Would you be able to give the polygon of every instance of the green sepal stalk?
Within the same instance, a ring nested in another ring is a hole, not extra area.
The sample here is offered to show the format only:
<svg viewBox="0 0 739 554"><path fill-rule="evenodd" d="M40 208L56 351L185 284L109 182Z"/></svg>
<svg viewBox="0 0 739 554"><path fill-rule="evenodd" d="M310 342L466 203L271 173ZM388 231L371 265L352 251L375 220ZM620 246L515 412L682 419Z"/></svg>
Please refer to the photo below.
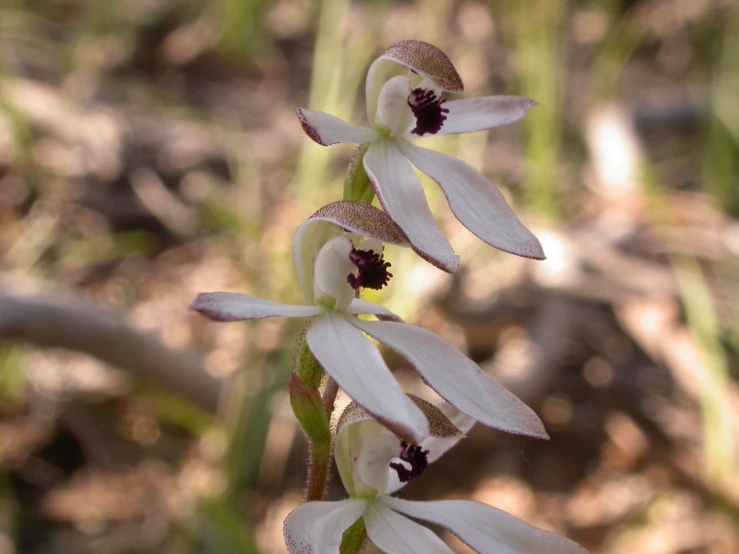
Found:
<svg viewBox="0 0 739 554"><path fill-rule="evenodd" d="M322 397L318 388L304 384L294 372L290 378L289 390L291 406L295 415L308 439L313 444L330 444L331 438L330 429L325 414Z"/></svg>
<svg viewBox="0 0 739 554"><path fill-rule="evenodd" d="M324 370L307 345L306 336L307 332L313 320L308 320L301 334L294 362L294 373L301 382L311 387L319 387L324 374Z"/></svg>
<svg viewBox="0 0 739 554"><path fill-rule="evenodd" d="M294 371L291 375L289 388L291 407L309 442L310 456L306 497L308 501L323 499L328 482L329 474L331 447L331 434L324 408L323 400L318 388L304 383Z"/></svg>
<svg viewBox="0 0 739 554"><path fill-rule="evenodd" d="M361 518L344 531L342 538L342 542L339 550L340 554L356 554L360 552L364 545L367 539L366 527L363 518Z"/></svg>
<svg viewBox="0 0 739 554"><path fill-rule="evenodd" d="M368 177L363 164L363 159L369 147L369 144L363 144L356 151L349 168L344 183L343 200L357 201L369 204L372 204L375 194L374 189Z"/></svg>

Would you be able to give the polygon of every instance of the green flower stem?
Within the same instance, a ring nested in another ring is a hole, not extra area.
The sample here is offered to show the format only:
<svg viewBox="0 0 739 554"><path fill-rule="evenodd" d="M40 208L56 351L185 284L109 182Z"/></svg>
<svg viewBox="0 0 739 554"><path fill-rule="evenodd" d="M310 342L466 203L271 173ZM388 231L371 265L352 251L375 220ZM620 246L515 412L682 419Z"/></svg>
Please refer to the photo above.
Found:
<svg viewBox="0 0 739 554"><path fill-rule="evenodd" d="M303 331L299 342L294 365L294 371L298 379L303 383L311 387L317 388L320 384L323 377L324 371L322 367L308 347L305 337L311 324L312 320L308 320Z"/></svg>
<svg viewBox="0 0 739 554"><path fill-rule="evenodd" d="M325 372L310 350L304 336L310 324L309 320L298 346L293 373L290 382L290 399L292 408L308 440L310 453L307 483L307 501L319 501L323 499L328 481L331 455L332 439L329 424L339 386L330 376L321 397L319 387ZM347 174L344 185L343 199L357 201L371 204L374 199L375 193L363 165L363 159L370 145L364 143L357 151ZM352 554L358 552L366 540L366 530L361 519L344 533L341 553Z"/></svg>
<svg viewBox="0 0 739 554"><path fill-rule="evenodd" d="M290 400L292 409L306 436L309 443L309 463L307 489L307 501L319 501L323 499L328 481L331 451L331 434L324 406L324 401L318 388L323 377L324 370L308 347L305 337L310 324L310 319L303 332L295 359L294 369L290 381Z"/></svg>
<svg viewBox="0 0 739 554"><path fill-rule="evenodd" d="M369 144L362 144L356 152L353 158L344 183L343 200L359 201L364 203L371 204L375 196L375 192L368 177L364 168L363 161L364 156L369 148Z"/></svg>

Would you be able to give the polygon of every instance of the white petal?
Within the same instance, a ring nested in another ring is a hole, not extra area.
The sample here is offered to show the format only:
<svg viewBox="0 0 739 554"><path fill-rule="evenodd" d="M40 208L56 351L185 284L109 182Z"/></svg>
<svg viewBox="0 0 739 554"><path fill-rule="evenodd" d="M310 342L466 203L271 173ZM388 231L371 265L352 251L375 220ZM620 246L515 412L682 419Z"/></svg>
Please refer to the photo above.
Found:
<svg viewBox="0 0 739 554"><path fill-rule="evenodd" d="M467 133L490 129L501 126L510 124L524 117L529 109L538 104L533 100L525 97L505 96L491 96L449 101L444 103L442 107L449 110L447 117L437 135L443 135ZM410 138L416 136L408 132L406 136Z"/></svg>
<svg viewBox="0 0 739 554"><path fill-rule="evenodd" d="M343 235L332 239L323 246L316 257L314 269L314 296L317 303L327 296L334 300L332 308L342 311L346 310L354 298L354 291L347 281L348 275L357 269L350 260L349 256L353 247L351 240Z"/></svg>
<svg viewBox="0 0 739 554"><path fill-rule="evenodd" d="M353 126L334 116L325 113L306 110L302 108L297 108L296 113L306 134L317 143L323 146L339 143L366 143L372 141L377 137L377 133L373 129L363 128Z"/></svg>
<svg viewBox="0 0 739 554"><path fill-rule="evenodd" d="M407 515L444 526L472 548L481 554L587 554L584 549L572 541L531 526L519 519L499 509L478 502L465 500L453 500L426 502L416 502L387 497L382 500L391 508Z"/></svg>
<svg viewBox="0 0 739 554"><path fill-rule="evenodd" d="M283 304L244 294L228 292L210 292L208 293L199 293L193 301L189 308L213 320L226 322L235 321L261 319L269 317L307 317L321 314L324 309L320 306L293 305Z"/></svg>
<svg viewBox="0 0 739 554"><path fill-rule="evenodd" d="M508 432L540 438L549 438L541 421L532 410L515 396L489 377L471 360L445 339L427 330L407 324L391 322L372 322L352 320L352 324L397 352L413 364L424 380L440 395L460 410L486 425Z"/></svg>
<svg viewBox="0 0 739 554"><path fill-rule="evenodd" d="M396 76L387 81L382 88L379 94L376 118L372 123L374 128L380 125L390 130L390 136L402 136L415 120L415 117L408 103L408 98L411 91L411 85L408 77L402 76Z"/></svg>
<svg viewBox="0 0 739 554"><path fill-rule="evenodd" d="M439 228L430 210L420 183L414 171L398 150L393 142L386 140L379 140L371 144L364 158L364 167L379 199L385 210L402 229L406 233L414 248L423 258L445 271L454 272L458 267L459 259Z"/></svg>
<svg viewBox="0 0 739 554"><path fill-rule="evenodd" d="M283 529L286 546L290 554L331 554L339 552L343 532L363 515L367 506L367 501L359 499L348 499L340 502L308 502L300 506L291 512L284 521Z"/></svg>
<svg viewBox="0 0 739 554"><path fill-rule="evenodd" d="M364 515L364 519L369 539L379 548L387 554L455 554L452 550L436 535L428 529L416 523L393 511L382 503L389 498L382 498L382 500L370 504Z"/></svg>
<svg viewBox="0 0 739 554"><path fill-rule="evenodd" d="M539 241L518 219L510 208L502 195L491 183L469 164L447 155L420 147L403 140L397 142L398 148L417 168L428 175L440 185L447 197L451 209L459 221L474 234L487 243L503 251L529 258L544 259L545 255ZM414 239L408 231L404 229L412 241Z"/></svg>
<svg viewBox="0 0 739 554"><path fill-rule="evenodd" d="M360 299L354 299L348 309L349 313L358 315L361 314L375 315L379 320L395 321L402 322L401 318L389 310L381 306L371 302Z"/></svg>
<svg viewBox="0 0 739 554"><path fill-rule="evenodd" d="M402 391L375 346L342 316L332 312L326 312L322 317L316 318L306 336L309 348L323 367L337 382L345 392L381 423L402 438L416 444L429 435L428 423L422 412Z"/></svg>

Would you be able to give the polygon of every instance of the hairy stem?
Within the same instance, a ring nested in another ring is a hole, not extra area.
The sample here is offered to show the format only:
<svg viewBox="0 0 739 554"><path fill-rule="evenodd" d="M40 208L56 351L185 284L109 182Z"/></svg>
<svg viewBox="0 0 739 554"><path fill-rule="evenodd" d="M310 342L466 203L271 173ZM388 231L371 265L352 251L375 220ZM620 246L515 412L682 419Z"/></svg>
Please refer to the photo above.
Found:
<svg viewBox="0 0 739 554"><path fill-rule="evenodd" d="M306 502L323 500L329 479L329 473L331 450L331 439L322 443L312 442L310 446L310 465L307 483Z"/></svg>
<svg viewBox="0 0 739 554"><path fill-rule="evenodd" d="M363 144L357 150L353 158L344 182L343 200L349 200L372 204L375 194L374 190L364 168L363 159L368 149L369 144Z"/></svg>

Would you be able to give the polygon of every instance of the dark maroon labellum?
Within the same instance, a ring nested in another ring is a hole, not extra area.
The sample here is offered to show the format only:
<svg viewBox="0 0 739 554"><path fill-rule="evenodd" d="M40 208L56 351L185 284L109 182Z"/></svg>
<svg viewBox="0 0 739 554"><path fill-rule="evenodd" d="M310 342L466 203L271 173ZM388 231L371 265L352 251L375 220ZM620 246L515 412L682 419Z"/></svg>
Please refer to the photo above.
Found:
<svg viewBox="0 0 739 554"><path fill-rule="evenodd" d="M381 253L377 254L372 250L366 251L362 250L352 249L349 256L351 261L358 269L358 275L350 274L347 277L347 281L355 291L361 287L378 290L387 285L392 275L387 269L392 264L384 261Z"/></svg>
<svg viewBox="0 0 739 554"><path fill-rule="evenodd" d="M446 101L436 96L436 93L432 90L417 88L410 93L407 102L413 113L416 118L416 126L411 132L420 136L427 133L432 134L438 133L447 117L446 115L450 110L441 106Z"/></svg>
<svg viewBox="0 0 739 554"><path fill-rule="evenodd" d="M402 464L395 462L390 463L389 466L397 472L399 479L403 484L421 475L428 464L427 456L430 450L422 450L420 446L410 445L402 440L400 443L402 450L399 456L400 459L410 464L411 468L409 470Z"/></svg>

